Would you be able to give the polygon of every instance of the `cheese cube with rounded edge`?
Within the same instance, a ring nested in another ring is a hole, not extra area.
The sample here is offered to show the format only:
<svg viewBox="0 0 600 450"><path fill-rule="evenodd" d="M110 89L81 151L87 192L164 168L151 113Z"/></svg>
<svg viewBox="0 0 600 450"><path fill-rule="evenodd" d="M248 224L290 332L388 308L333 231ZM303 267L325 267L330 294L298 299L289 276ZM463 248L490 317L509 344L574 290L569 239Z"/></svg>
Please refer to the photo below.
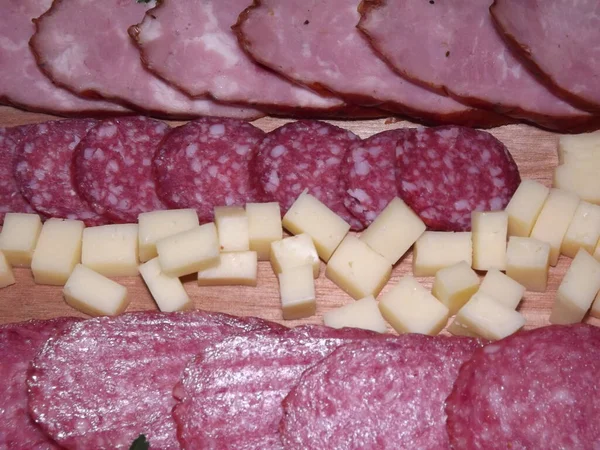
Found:
<svg viewBox="0 0 600 450"><path fill-rule="evenodd" d="M138 216L139 234L139 257L140 261L145 262L157 256L156 245L157 241L164 238L199 226L199 221L197 213L194 209L178 209L174 210L164 210L142 213Z"/></svg>
<svg viewBox="0 0 600 450"><path fill-rule="evenodd" d="M323 316L324 325L338 329L348 327L364 329L382 333L387 333L387 325L379 310L377 302L373 296L368 296L327 312Z"/></svg>
<svg viewBox="0 0 600 450"><path fill-rule="evenodd" d="M375 251L383 256L393 265L405 254L418 238L422 235L426 228L422 220L399 198L395 197L360 236L360 239Z"/></svg>
<svg viewBox="0 0 600 450"><path fill-rule="evenodd" d="M288 269L308 264L312 265L313 269L314 278L318 278L320 269L320 262L318 254L311 237L308 234L305 233L294 236L285 238L271 243L270 257L270 261L275 274L280 273Z"/></svg>
<svg viewBox="0 0 600 450"><path fill-rule="evenodd" d="M600 204L600 186L599 167L594 168L587 166L575 166L571 164L565 164L557 167L554 172L553 179L553 186L559 189L570 192L577 195L583 200L596 204Z"/></svg>
<svg viewBox="0 0 600 450"><path fill-rule="evenodd" d="M138 224L117 224L92 227L83 230L82 257L81 261L83 265L107 277L122 276L134 276L138 274Z"/></svg>
<svg viewBox="0 0 600 450"><path fill-rule="evenodd" d="M15 280L12 268L2 251L0 251L0 288L3 288L13 284L15 284Z"/></svg>
<svg viewBox="0 0 600 450"><path fill-rule="evenodd" d="M277 202L270 202L268 203L250 203L246 204L246 212L248 219L250 250L257 252L258 260L269 260L270 255L271 243L283 239L283 233L280 207Z"/></svg>
<svg viewBox="0 0 600 450"><path fill-rule="evenodd" d="M477 290L479 286L479 278L475 272L464 260L451 266L441 269L436 273L432 288L432 294L442 303L448 307L451 315L455 314L469 299Z"/></svg>
<svg viewBox="0 0 600 450"><path fill-rule="evenodd" d="M600 262L593 258L587 251L580 249L573 260L562 281L558 288L556 298L549 321L555 324L568 324L580 322L590 308L596 296L600 290Z"/></svg>
<svg viewBox="0 0 600 450"><path fill-rule="evenodd" d="M582 248L592 255L600 237L600 206L589 203L590 202L581 201L578 206L561 245L561 253L572 258L576 255L579 249ZM600 178L600 170L598 174Z"/></svg>
<svg viewBox="0 0 600 450"><path fill-rule="evenodd" d="M312 267L310 264L289 269L279 274L278 275L283 318L286 320L291 320L305 318L314 315L316 311L316 298Z"/></svg>
<svg viewBox="0 0 600 450"><path fill-rule="evenodd" d="M596 131L589 133L584 133L573 135L563 135L559 136L558 149L558 158L560 164L571 163L578 163L587 164L600 163L600 131Z"/></svg>
<svg viewBox="0 0 600 450"><path fill-rule="evenodd" d="M507 250L507 262L506 275L521 284L528 290L539 292L545 292L548 278L550 251L550 244L538 240L533 238L513 237L509 238Z"/></svg>
<svg viewBox="0 0 600 450"><path fill-rule="evenodd" d="M472 267L477 270L482 270L486 271L492 269L505 270L506 264L507 231L508 225L508 215L506 211L494 211L492 212L472 212L472 248L473 254Z"/></svg>
<svg viewBox="0 0 600 450"><path fill-rule="evenodd" d="M497 301L511 308L515 309L520 302L525 292L525 287L505 274L496 269L491 269L484 277L478 290L481 293L493 298Z"/></svg>
<svg viewBox="0 0 600 450"><path fill-rule="evenodd" d="M53 285L65 285L75 266L81 261L82 237L84 222L76 220L67 220L51 218L44 223L32 259L31 267L35 283Z"/></svg>
<svg viewBox="0 0 600 450"><path fill-rule="evenodd" d="M92 316L113 315L117 315L123 312L127 308L129 301L126 287L125 287L81 264L77 264L63 289L63 293L66 303L79 311Z"/></svg>
<svg viewBox="0 0 600 450"><path fill-rule="evenodd" d="M379 303L379 308L386 321L399 333L416 333L432 335L438 334L446 325L449 315L449 310L431 294L414 278L410 276L405 276L393 288L381 296Z"/></svg>
<svg viewBox="0 0 600 450"><path fill-rule="evenodd" d="M550 192L550 189L537 181L529 179L523 179L505 209L508 215L508 236L529 237L537 219Z"/></svg>
<svg viewBox="0 0 600 450"><path fill-rule="evenodd" d="M451 334L457 336L463 336L467 337L480 338L479 335L472 331L458 320L455 317L447 328L447 331Z"/></svg>
<svg viewBox="0 0 600 450"><path fill-rule="evenodd" d="M214 208L214 214L220 246L221 252L240 252L249 250L249 222L244 208L240 206L221 206Z"/></svg>
<svg viewBox="0 0 600 450"><path fill-rule="evenodd" d="M36 214L14 213L6 213L2 229L0 233L0 249L4 254L10 265L14 267L30 267L33 255L42 227L41 218Z"/></svg>
<svg viewBox="0 0 600 450"><path fill-rule="evenodd" d="M452 265L462 261L466 261L470 267L472 264L472 241L471 232L447 232L425 231L415 243L413 254L413 274L416 276L434 276L438 270Z"/></svg>
<svg viewBox="0 0 600 450"><path fill-rule="evenodd" d="M354 235L347 235L332 256L326 267L325 275L339 287L355 299L359 299L371 295L375 296L380 292L391 276L392 266L385 258L377 253Z"/></svg>
<svg viewBox="0 0 600 450"><path fill-rule="evenodd" d="M198 272L197 280L199 285L204 286L219 286L236 285L257 286L257 280L258 262L256 252L252 251L247 251L243 252L236 252L220 253L219 262L214 266L206 268Z"/></svg>
<svg viewBox="0 0 600 450"><path fill-rule="evenodd" d="M160 311L169 312L184 310L188 309L192 307L192 303L179 278L166 276L161 270L158 258L153 259L139 266L139 272L150 292Z"/></svg>
<svg viewBox="0 0 600 450"><path fill-rule="evenodd" d="M577 195L557 189L551 189L550 193L535 224L530 237L550 244L550 265L555 266L558 260L561 245L570 223L573 218L579 202Z"/></svg>
<svg viewBox="0 0 600 450"><path fill-rule="evenodd" d="M218 264L219 260L220 248L216 227L214 223L208 223L186 231L161 239L156 244L158 254L158 258L162 272L169 276L178 277L203 270L208 267Z"/></svg>
<svg viewBox="0 0 600 450"><path fill-rule="evenodd" d="M283 226L292 234L299 234L306 233L310 235L318 252L319 256L323 261L327 262L335 250L342 241L350 229L350 225L321 202L310 194L305 190L297 199L282 219Z"/></svg>

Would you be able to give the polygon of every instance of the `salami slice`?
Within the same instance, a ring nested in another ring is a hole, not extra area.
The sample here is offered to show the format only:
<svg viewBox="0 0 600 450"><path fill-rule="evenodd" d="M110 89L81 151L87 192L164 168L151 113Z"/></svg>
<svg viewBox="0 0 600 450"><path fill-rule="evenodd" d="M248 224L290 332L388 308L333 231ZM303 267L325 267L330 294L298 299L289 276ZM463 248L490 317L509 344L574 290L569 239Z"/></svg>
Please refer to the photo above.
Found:
<svg viewBox="0 0 600 450"><path fill-rule="evenodd" d="M196 208L201 222L209 222L213 220L213 210L215 206L230 205L241 205L258 199L249 168L250 163L255 153L257 145L264 136L264 132L248 123L240 120L213 117L196 120L171 131L163 141L154 161L158 182L158 194L164 203L173 208Z"/></svg>
<svg viewBox="0 0 600 450"><path fill-rule="evenodd" d="M76 188L80 196L86 200L98 214L110 218L112 222L135 223L140 213L166 208L159 199L156 192L155 179L152 168L152 161L162 139L170 128L163 122L143 117L129 117L103 120L91 129L77 147L74 158Z"/></svg>
<svg viewBox="0 0 600 450"><path fill-rule="evenodd" d="M437 450L449 447L444 406L460 367L481 343L475 339L465 338L432 337L406 333L395 340L371 340L343 345L323 360L307 370L283 402L283 417L280 428L284 449L323 449L330 448L388 450L404 449Z"/></svg>
<svg viewBox="0 0 600 450"><path fill-rule="evenodd" d="M419 129L405 146L397 148L397 184L399 195L420 217L431 230L448 231L458 231L471 230L471 211L492 211L504 209L520 183L520 177L517 166L506 147L489 133L465 127L451 126Z"/></svg>
<svg viewBox="0 0 600 450"><path fill-rule="evenodd" d="M597 449L600 441L600 404L597 378L600 371L600 329L591 325L579 324L570 326L551 326L518 333L476 351L471 359L461 369L446 406L448 431L453 448L468 449L569 449L590 450Z"/></svg>

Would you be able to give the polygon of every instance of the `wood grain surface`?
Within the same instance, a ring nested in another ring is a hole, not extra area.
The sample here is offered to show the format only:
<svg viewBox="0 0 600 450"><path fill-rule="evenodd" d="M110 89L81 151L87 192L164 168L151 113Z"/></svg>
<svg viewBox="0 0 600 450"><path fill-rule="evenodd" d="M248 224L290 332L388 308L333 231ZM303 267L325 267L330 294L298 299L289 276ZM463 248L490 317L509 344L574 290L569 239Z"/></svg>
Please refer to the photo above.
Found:
<svg viewBox="0 0 600 450"><path fill-rule="evenodd" d="M317 314L310 318L297 321L282 321L277 280L268 262L259 262L259 281L257 287L224 286L220 287L199 287L193 276L184 279L184 285L196 308L240 315L256 316L293 326L302 323L322 323L322 314L330 309L355 301L324 277L324 264L322 264L320 277L316 281L317 303ZM62 287L34 285L30 269L15 269L17 284L0 290L0 323L14 322L35 318L41 319L62 316L83 316L66 304L62 296ZM553 168L557 165L557 135L527 125L519 124L495 128L489 131L508 147L519 167L522 178L533 178L550 187ZM524 299L518 309L527 317L526 329L546 325L558 286L571 260L561 255L557 268L551 268L548 288L545 293L526 292ZM350 130L364 138L380 131L407 126L417 126L409 122L390 119L355 121L330 121L334 124ZM127 311L157 309L140 276L114 279L128 288L131 302ZM55 118L47 115L22 112L8 107L0 107L0 127L39 122ZM411 274L412 255L410 251L394 268L393 275L384 292L390 288L402 275ZM273 118L263 118L253 123L261 129L269 131L289 121ZM426 287L431 288L433 277L418 278ZM600 320L587 317L584 321L600 325Z"/></svg>

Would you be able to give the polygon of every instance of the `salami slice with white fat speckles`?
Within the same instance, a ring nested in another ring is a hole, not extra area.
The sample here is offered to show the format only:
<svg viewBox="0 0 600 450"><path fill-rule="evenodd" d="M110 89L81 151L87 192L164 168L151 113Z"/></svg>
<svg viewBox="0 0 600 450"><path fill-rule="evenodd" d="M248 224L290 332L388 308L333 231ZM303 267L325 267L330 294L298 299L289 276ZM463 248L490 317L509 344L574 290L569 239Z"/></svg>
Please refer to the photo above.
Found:
<svg viewBox="0 0 600 450"><path fill-rule="evenodd" d="M506 147L489 133L469 128L456 126L444 126L440 127L419 129L408 141L404 148L397 147L397 184L399 195L420 217L430 230L447 231L467 231L471 229L471 211L499 211L506 206L520 183L520 177L517 166Z"/></svg>
<svg viewBox="0 0 600 450"><path fill-rule="evenodd" d="M136 222L140 213L164 209L164 205L157 196L152 164L156 152L163 137L167 134L169 127L163 122L143 117L128 117L103 120L91 129L77 147L74 158L75 182L78 193L87 201L98 214L108 217L114 222L131 223Z"/></svg>
<svg viewBox="0 0 600 450"><path fill-rule="evenodd" d="M157 187L158 195L165 204L173 208L196 208L201 222L209 222L213 220L213 210L215 206L230 205L240 205L257 200L257 196L249 166L254 156L257 144L265 137L263 131L244 121L233 119L206 117L189 123L173 130L165 137L154 160L157 177Z"/></svg>

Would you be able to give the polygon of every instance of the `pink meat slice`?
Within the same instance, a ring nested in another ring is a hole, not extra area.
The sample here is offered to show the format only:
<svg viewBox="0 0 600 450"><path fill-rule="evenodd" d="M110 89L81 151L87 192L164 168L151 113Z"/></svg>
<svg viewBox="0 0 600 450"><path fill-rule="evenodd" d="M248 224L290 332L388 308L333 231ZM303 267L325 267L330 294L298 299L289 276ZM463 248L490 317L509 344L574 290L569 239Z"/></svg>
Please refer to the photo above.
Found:
<svg viewBox="0 0 600 450"><path fill-rule="evenodd" d="M431 230L446 231L468 231L471 227L471 211L491 211L502 210L508 203L520 183L520 177L518 168L507 148L498 140L487 132L458 126L443 126L441 127L419 129L404 147L397 147L397 184L399 195L419 216Z"/></svg>
<svg viewBox="0 0 600 450"><path fill-rule="evenodd" d="M412 0L382 0L366 2L359 28L365 32L377 50L401 73L410 79L444 92L472 106L491 109L518 119L525 119L544 127L560 131L580 131L597 127L600 123L598 118L574 107L559 98L535 78L505 44L495 28L489 12L493 0L438 0L434 1Z"/></svg>
<svg viewBox="0 0 600 450"><path fill-rule="evenodd" d="M0 407L0 420L2 424L0 431L0 448L15 450L52 450L60 448L37 427L28 414L26 377L31 361L48 340L65 328L79 320L74 318L61 318L52 320L40 321L34 320L26 322L7 324L0 326L0 355L2 362L0 366L0 376L2 380L0 387L0 393L2 400L2 407Z"/></svg>
<svg viewBox="0 0 600 450"><path fill-rule="evenodd" d="M278 428L282 415L281 402L297 382L304 371L344 343L372 337L377 334L361 330L339 331L336 337L336 330L321 332L318 327L309 327L291 331L281 336L249 334L229 338L204 349L187 365L182 378L172 393L179 400L173 411L173 416L177 424L178 439L183 449L217 448L282 449Z"/></svg>
<svg viewBox="0 0 600 450"><path fill-rule="evenodd" d="M51 121L30 126L19 146L15 169L15 176L21 192L34 209L40 214L51 217L80 220L84 221L87 225L97 225L107 223L107 219L103 216L96 213L87 202L80 197L76 191L74 183L72 161L75 149L86 134L97 122L91 119L68 119L70 120Z"/></svg>
<svg viewBox="0 0 600 450"><path fill-rule="evenodd" d="M140 213L164 209L164 205L157 196L152 162L161 141L170 129L165 123L144 117L128 117L103 120L89 130L86 136L76 148L74 158L75 182L77 191L92 207L98 214L108 217L112 222L135 223Z"/></svg>
<svg viewBox="0 0 600 450"><path fill-rule="evenodd" d="M450 393L460 367L482 343L474 339L405 334L394 340L372 340L347 344L340 347L324 359L304 372L300 380L283 401L283 416L280 426L281 436L285 449L314 449L337 448L362 450L411 449L429 450L450 449L446 428L445 399Z"/></svg>
<svg viewBox="0 0 600 450"><path fill-rule="evenodd" d="M173 208L196 208L201 222L209 222L213 220L214 206L239 205L258 200L249 165L256 152L256 147L263 137L265 132L242 120L218 118L202 118L172 130L162 142L154 161L157 178L158 195L165 204Z"/></svg>
<svg viewBox="0 0 600 450"><path fill-rule="evenodd" d="M579 324L568 326L549 326L516 334L475 351L472 358L461 368L453 389L446 402L447 424L452 449L531 449L538 448L596 450L600 441L600 407L597 378L600 368L600 329L592 325Z"/></svg>
<svg viewBox="0 0 600 450"><path fill-rule="evenodd" d="M496 0L490 9L493 18L499 27L500 31L526 64L530 64L541 80L570 102L579 107L596 113L600 113L600 89L598 89L600 68L600 3L593 0L580 1L566 0L532 0L524 2L516 0Z"/></svg>
<svg viewBox="0 0 600 450"><path fill-rule="evenodd" d="M179 379L187 361L206 346L227 337L240 333L260 332L279 333L284 327L254 318L239 318L222 314L196 311L187 313L142 312L87 320L74 326L46 345L33 362L28 380L29 394L29 412L38 425L62 447L69 449L127 449L140 434L145 434L153 449L178 449L174 423L170 413L175 401L172 396L172 389Z"/></svg>
<svg viewBox="0 0 600 450"><path fill-rule="evenodd" d="M193 100L156 77L143 67L138 50L128 33L128 28L142 20L146 11L155 6L155 2L112 0L93 2L85 0L54 1L48 12L35 21L37 31L30 42L39 64L47 75L55 82L78 94L93 94L105 98L121 101L139 110L165 116L186 118L210 115L252 119L262 116L259 112L250 108L223 105L204 99Z"/></svg>

